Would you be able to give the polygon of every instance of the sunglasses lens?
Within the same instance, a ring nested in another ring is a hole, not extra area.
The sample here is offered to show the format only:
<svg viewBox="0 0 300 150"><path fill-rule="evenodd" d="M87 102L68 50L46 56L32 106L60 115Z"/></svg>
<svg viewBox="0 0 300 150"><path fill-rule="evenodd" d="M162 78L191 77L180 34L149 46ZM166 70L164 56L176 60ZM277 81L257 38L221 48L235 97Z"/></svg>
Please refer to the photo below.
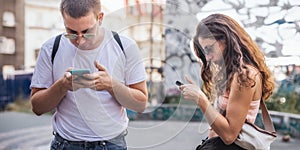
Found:
<svg viewBox="0 0 300 150"><path fill-rule="evenodd" d="M65 34L64 36L69 39L77 39L78 36L75 34Z"/></svg>
<svg viewBox="0 0 300 150"><path fill-rule="evenodd" d="M64 36L69 39L73 39L71 40L76 39L78 38L78 35L74 34L65 34ZM82 37L87 39L91 39L91 38L95 37L95 34L83 34Z"/></svg>
<svg viewBox="0 0 300 150"><path fill-rule="evenodd" d="M95 34L83 34L83 37L87 39L91 39L91 38L95 37Z"/></svg>

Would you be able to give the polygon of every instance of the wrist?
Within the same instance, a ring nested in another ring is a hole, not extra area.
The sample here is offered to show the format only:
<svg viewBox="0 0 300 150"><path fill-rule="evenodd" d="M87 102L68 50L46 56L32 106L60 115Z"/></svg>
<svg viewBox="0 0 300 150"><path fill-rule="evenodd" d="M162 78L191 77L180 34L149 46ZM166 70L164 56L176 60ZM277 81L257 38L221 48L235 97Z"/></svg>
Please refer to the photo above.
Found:
<svg viewBox="0 0 300 150"><path fill-rule="evenodd" d="M208 98L204 95L205 96L199 96L196 101L195 101L197 105L201 107L201 105L206 105L206 103L210 103L209 102Z"/></svg>
<svg viewBox="0 0 300 150"><path fill-rule="evenodd" d="M198 95L198 98L197 96L195 100L194 98L194 101L198 106L200 102L200 97Z"/></svg>
<svg viewBox="0 0 300 150"><path fill-rule="evenodd" d="M108 84L106 88L107 91L112 94L114 90L114 89L116 86L117 82L112 78L110 78L110 82Z"/></svg>
<svg viewBox="0 0 300 150"><path fill-rule="evenodd" d="M58 86L60 90L61 91L65 93L69 90L68 84L66 82L67 79L63 78L58 81Z"/></svg>

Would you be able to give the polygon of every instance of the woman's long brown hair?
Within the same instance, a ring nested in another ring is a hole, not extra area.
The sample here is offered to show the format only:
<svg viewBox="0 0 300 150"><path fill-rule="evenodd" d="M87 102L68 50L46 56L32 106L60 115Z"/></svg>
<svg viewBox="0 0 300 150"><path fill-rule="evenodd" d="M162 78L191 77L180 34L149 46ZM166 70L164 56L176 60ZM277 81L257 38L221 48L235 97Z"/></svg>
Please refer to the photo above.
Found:
<svg viewBox="0 0 300 150"><path fill-rule="evenodd" d="M211 98L213 98L211 94L213 89L216 88L218 95L224 94L225 91L230 91L230 86L233 79L234 74L238 74L238 83L242 86L247 86L245 87L253 86L256 84L254 80L249 77L249 71L245 65L250 65L256 68L260 72L262 81L262 99L265 100L272 94L274 87L274 81L272 75L270 71L265 63L264 55L256 44L247 33L236 21L229 17L225 15L221 14L212 14L200 22L196 29L196 34L193 39L194 43L194 49L196 54L201 60L203 64L201 70L201 75L203 82L203 89L206 94ZM209 38L224 42L226 47L223 53L223 58L224 63L219 67L216 75L212 73L214 71L211 63L207 62L202 47L198 41L199 37L204 39ZM246 70L246 72L242 70Z"/></svg>

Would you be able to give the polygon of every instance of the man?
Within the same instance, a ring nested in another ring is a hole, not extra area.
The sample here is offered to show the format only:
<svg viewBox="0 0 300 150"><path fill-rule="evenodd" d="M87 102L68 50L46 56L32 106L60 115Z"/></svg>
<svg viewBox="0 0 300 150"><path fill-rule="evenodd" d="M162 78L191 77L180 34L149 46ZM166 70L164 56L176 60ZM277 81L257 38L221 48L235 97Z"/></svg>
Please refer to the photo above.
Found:
<svg viewBox="0 0 300 150"><path fill-rule="evenodd" d="M104 15L101 11L101 7L100 0L62 0L60 8L66 31L66 33L61 37L59 47L54 60L51 63L51 58L55 36L43 44L37 62L30 87L32 91L31 96L32 109L35 114L40 115L56 109L53 119L53 128L55 137L51 145L51 149L84 149L88 148L101 149L127 149L126 143L124 138L128 124L128 120L125 108L131 109L138 112L144 112L148 99L146 84L146 75L142 60L139 55L139 49L134 41L124 36L119 36L124 50L113 37L112 32L100 26ZM87 69L91 73L80 75L71 75L73 69Z"/></svg>

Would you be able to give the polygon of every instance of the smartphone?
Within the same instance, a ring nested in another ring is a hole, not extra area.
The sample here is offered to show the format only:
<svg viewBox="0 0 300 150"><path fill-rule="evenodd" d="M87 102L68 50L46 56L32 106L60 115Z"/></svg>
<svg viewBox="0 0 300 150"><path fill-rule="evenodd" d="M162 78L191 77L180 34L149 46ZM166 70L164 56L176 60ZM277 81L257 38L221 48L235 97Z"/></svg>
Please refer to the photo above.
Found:
<svg viewBox="0 0 300 150"><path fill-rule="evenodd" d="M73 75L78 75L76 76L81 77L85 74L89 74L90 72L90 70L88 69L78 69L74 70L70 70L69 72Z"/></svg>
<svg viewBox="0 0 300 150"><path fill-rule="evenodd" d="M179 81L177 81L174 83L178 86L184 85L183 84L183 83Z"/></svg>

